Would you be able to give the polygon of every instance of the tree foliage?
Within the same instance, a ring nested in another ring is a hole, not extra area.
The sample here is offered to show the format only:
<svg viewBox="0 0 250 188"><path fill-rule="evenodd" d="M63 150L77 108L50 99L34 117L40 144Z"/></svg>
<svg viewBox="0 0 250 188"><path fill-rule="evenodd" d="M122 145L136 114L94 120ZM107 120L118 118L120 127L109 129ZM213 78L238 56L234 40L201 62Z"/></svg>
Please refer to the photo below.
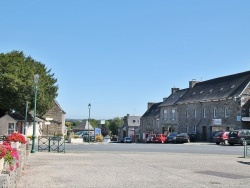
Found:
<svg viewBox="0 0 250 188"><path fill-rule="evenodd" d="M112 135L118 135L118 128L120 128L122 126L123 122L123 118L116 117L112 119L110 123L109 129L110 129Z"/></svg>
<svg viewBox="0 0 250 188"><path fill-rule="evenodd" d="M0 52L0 115L2 115L7 111L14 110L19 112L23 114L25 113L25 107L26 101L29 101L31 105L29 110L33 110L34 104L34 94L35 96L34 87L34 75L37 74L39 75L39 79L37 87L38 88L37 97L37 114L41 116L45 114L53 105L53 100L57 97L58 93L57 94L58 89L57 80L51 72L51 69L47 69L44 64L33 59L29 56L25 56L23 52L17 51L13 51L5 54Z"/></svg>

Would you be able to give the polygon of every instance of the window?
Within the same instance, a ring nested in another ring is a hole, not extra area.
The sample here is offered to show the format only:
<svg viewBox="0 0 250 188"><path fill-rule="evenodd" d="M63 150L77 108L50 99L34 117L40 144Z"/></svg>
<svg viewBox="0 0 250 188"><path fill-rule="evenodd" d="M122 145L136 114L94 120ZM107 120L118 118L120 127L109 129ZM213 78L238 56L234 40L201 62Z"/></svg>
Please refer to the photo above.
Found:
<svg viewBox="0 0 250 188"><path fill-rule="evenodd" d="M196 133L196 125L194 125L193 128L193 132Z"/></svg>
<svg viewBox="0 0 250 188"><path fill-rule="evenodd" d="M188 110L186 110L186 118L188 118Z"/></svg>
<svg viewBox="0 0 250 188"><path fill-rule="evenodd" d="M226 108L224 108L224 117L228 117L228 109Z"/></svg>
<svg viewBox="0 0 250 188"><path fill-rule="evenodd" d="M175 111L174 107L171 111L171 119L174 120L175 120Z"/></svg>
<svg viewBox="0 0 250 188"><path fill-rule="evenodd" d="M203 118L206 118L206 109L203 109Z"/></svg>
<svg viewBox="0 0 250 188"><path fill-rule="evenodd" d="M165 110L167 109L163 110L163 120L167 120L167 110Z"/></svg>
<svg viewBox="0 0 250 188"><path fill-rule="evenodd" d="M8 128L8 133L9 135L13 133L15 131L15 127L14 123L9 123Z"/></svg>
<svg viewBox="0 0 250 188"><path fill-rule="evenodd" d="M217 115L217 109L215 108L213 108L213 117L215 118Z"/></svg>
<svg viewBox="0 0 250 188"><path fill-rule="evenodd" d="M198 117L197 116L197 113L195 108L194 110L194 118Z"/></svg>

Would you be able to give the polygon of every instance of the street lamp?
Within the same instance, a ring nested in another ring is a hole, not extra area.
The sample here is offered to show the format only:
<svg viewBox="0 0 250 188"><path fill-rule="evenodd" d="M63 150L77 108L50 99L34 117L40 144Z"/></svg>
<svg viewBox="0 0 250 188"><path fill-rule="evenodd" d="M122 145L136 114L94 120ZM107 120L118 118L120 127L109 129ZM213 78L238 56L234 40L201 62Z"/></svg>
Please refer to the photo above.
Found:
<svg viewBox="0 0 250 188"><path fill-rule="evenodd" d="M34 147L35 143L36 127L36 106L37 90L37 86L39 78L39 76L40 75L36 74L34 76L35 91L34 104L34 115L33 128L32 143L32 148L31 153L35 153L35 149Z"/></svg>
<svg viewBox="0 0 250 188"><path fill-rule="evenodd" d="M88 125L88 144L90 141L90 135L89 137L90 132L89 128L90 114L91 105L90 102L88 106L89 112Z"/></svg>

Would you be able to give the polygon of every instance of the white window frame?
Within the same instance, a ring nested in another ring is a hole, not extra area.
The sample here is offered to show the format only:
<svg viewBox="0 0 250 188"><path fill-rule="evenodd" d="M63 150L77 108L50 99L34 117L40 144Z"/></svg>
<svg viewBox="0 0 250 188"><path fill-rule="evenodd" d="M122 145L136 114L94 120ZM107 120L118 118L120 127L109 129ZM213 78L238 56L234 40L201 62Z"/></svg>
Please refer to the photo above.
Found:
<svg viewBox="0 0 250 188"><path fill-rule="evenodd" d="M189 114L188 115L188 110L186 108L186 118L188 118Z"/></svg>
<svg viewBox="0 0 250 188"><path fill-rule="evenodd" d="M13 134L11 133L15 132L15 123L9 123L8 126L8 135ZM13 125L13 129L12 127ZM10 128L10 126L11 126L11 127Z"/></svg>
<svg viewBox="0 0 250 188"><path fill-rule="evenodd" d="M205 117L206 119L206 109L203 109L203 115L202 113L204 119Z"/></svg>
<svg viewBox="0 0 250 188"><path fill-rule="evenodd" d="M197 118L197 113L195 108L194 111L194 118Z"/></svg>
<svg viewBox="0 0 250 188"><path fill-rule="evenodd" d="M228 110L225 106L224 111L224 117L228 117Z"/></svg>
<svg viewBox="0 0 250 188"><path fill-rule="evenodd" d="M163 112L163 120L167 120L167 109L164 109Z"/></svg>
<svg viewBox="0 0 250 188"><path fill-rule="evenodd" d="M217 116L217 109L215 108L213 108L213 117L216 118Z"/></svg>
<svg viewBox="0 0 250 188"><path fill-rule="evenodd" d="M172 109L171 112L171 119L174 120L175 120L175 109Z"/></svg>

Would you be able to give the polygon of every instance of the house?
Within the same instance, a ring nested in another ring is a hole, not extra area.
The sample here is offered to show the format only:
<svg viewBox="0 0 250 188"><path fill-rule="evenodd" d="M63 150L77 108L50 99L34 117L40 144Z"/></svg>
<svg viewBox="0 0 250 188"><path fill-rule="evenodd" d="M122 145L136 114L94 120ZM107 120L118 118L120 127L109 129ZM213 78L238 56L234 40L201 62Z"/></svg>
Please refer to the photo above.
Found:
<svg viewBox="0 0 250 188"><path fill-rule="evenodd" d="M79 131L86 131L91 130L89 131L94 131L94 129L92 125L90 124L88 120L83 120L80 125L77 126L73 128L73 132L75 133Z"/></svg>
<svg viewBox="0 0 250 188"><path fill-rule="evenodd" d="M161 129L162 129L161 133L167 135L172 132L178 132L178 108L177 103L185 94L188 90L188 89L189 88L180 90L179 88L171 88L171 94L169 97L165 98L163 102L159 105L160 111L160 121Z"/></svg>
<svg viewBox="0 0 250 188"><path fill-rule="evenodd" d="M66 135L65 122L65 118L66 112L64 111L56 100L55 101L54 99L52 108L47 111L46 114L40 119L42 119L47 123L44 123L42 130L42 135Z"/></svg>
<svg viewBox="0 0 250 188"><path fill-rule="evenodd" d="M61 135L65 134L65 112L64 112L56 101L54 101L54 104L52 108L42 117L38 118L38 114L35 121L36 125L36 136L45 135ZM16 112L17 113L11 113L7 114L0 118L0 134L7 135L12 133L15 131L17 131L27 136L29 136L33 135L33 126L34 120L33 115L30 115L34 112L30 111L32 112L27 114L27 122L25 126L25 117L22 115ZM46 118L48 118L49 116L52 119L50 123L50 125L46 124L45 125Z"/></svg>
<svg viewBox="0 0 250 188"><path fill-rule="evenodd" d="M221 77L201 82L190 83L189 89L180 99L176 104L177 108L178 117L178 131L183 132L191 133L195 133L200 136L203 141L211 141L214 132L221 130L229 130L240 129L245 128L250 129L250 118L249 114L250 110L250 71L240 73Z"/></svg>
<svg viewBox="0 0 250 188"><path fill-rule="evenodd" d="M30 135L30 137L33 133L33 126L34 120L32 116L30 115L28 115L26 125L25 127L25 117L18 113L8 113L10 114L6 114L0 118L0 135L9 135L16 131L23 134L27 136ZM43 121L37 117L35 122L36 124L36 136L40 136L41 134L41 129Z"/></svg>
<svg viewBox="0 0 250 188"><path fill-rule="evenodd" d="M140 121L140 137L142 142L145 142L148 136L149 136L153 134L161 133L162 131L162 127L161 127L159 122L160 116L160 110L159 106L163 103L162 102L154 103L150 103L152 102L148 103L148 110L141 116Z"/></svg>
<svg viewBox="0 0 250 188"><path fill-rule="evenodd" d="M133 142L138 141L136 140L140 139L140 134L139 130L140 124L140 120L141 116L130 116L128 113L127 116L124 117L124 122L120 129L118 131L118 135L120 139L126 137L131 137Z"/></svg>

